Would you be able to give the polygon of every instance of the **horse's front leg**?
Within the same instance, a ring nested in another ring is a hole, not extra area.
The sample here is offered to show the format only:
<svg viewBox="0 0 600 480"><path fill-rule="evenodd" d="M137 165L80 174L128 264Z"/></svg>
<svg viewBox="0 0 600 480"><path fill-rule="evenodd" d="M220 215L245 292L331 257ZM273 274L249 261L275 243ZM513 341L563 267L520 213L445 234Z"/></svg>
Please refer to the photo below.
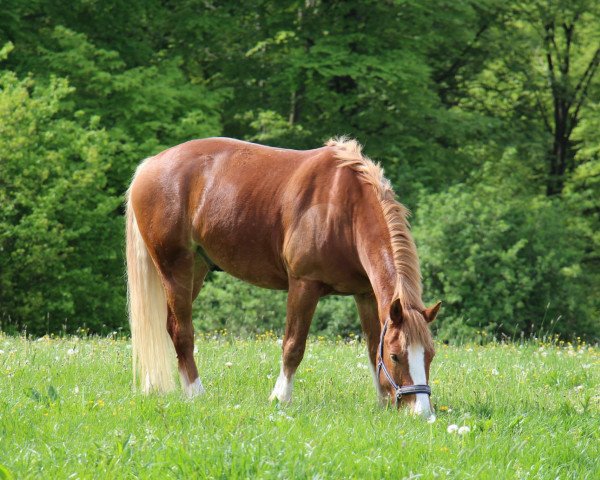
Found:
<svg viewBox="0 0 600 480"><path fill-rule="evenodd" d="M290 278L287 302L286 328L283 343L283 349L281 371L269 400L277 399L284 404L291 401L294 375L303 357L309 328L319 299L324 293L324 286L318 282L293 278Z"/></svg>
<svg viewBox="0 0 600 480"><path fill-rule="evenodd" d="M373 378L375 388L377 392L379 401L384 406L387 402L387 395L382 388L377 373L377 351L381 329L379 319L376 299L372 292L367 294L355 295L355 299L363 331L366 336L370 367Z"/></svg>

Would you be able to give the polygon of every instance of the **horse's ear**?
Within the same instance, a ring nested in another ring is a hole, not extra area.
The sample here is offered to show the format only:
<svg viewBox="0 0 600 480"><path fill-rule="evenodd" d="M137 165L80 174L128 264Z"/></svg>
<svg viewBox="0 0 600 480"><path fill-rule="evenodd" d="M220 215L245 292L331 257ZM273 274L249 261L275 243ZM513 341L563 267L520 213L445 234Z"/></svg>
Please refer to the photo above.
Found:
<svg viewBox="0 0 600 480"><path fill-rule="evenodd" d="M402 306L399 298L396 298L392 303L390 306L390 318L392 322L396 324L400 324L402 321L403 316L402 315Z"/></svg>
<svg viewBox="0 0 600 480"><path fill-rule="evenodd" d="M441 306L441 301L439 301L432 307L427 308L423 311L423 315L425 319L428 323L431 323L436 317Z"/></svg>

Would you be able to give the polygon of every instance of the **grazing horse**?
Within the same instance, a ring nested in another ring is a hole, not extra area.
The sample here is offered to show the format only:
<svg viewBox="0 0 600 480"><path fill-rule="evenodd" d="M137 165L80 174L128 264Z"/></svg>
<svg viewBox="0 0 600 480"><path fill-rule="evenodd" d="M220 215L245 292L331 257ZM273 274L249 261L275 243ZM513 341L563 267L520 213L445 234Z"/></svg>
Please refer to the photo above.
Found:
<svg viewBox="0 0 600 480"><path fill-rule="evenodd" d="M428 324L436 317L440 303L430 308L423 306L420 268L416 248L407 223L408 210L396 201L390 182L383 177L383 170L364 155L358 142L345 138L329 140L323 148L304 151L273 148L227 138L210 138L186 142L145 160L138 168L128 191L127 214L127 249L128 299L133 348L134 374L141 382L143 392L168 391L175 387L170 364L176 353L182 386L190 397L204 392L194 359L194 333L192 323L192 305L209 270L219 269L256 286L289 291L281 370L270 399L290 402L294 375L303 357L308 331L318 300L328 294L354 295L365 336L376 389L382 401L391 398L428 418L432 413L428 379L434 348Z"/></svg>

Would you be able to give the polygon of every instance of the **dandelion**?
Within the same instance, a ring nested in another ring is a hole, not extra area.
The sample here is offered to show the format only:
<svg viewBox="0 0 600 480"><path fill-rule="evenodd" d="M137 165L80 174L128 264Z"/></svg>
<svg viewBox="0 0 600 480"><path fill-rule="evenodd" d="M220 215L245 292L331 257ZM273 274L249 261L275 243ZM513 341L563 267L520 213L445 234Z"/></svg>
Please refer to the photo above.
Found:
<svg viewBox="0 0 600 480"><path fill-rule="evenodd" d="M492 369L491 373L493 373L491 374L495 376L499 375L499 371L495 368L493 369Z"/></svg>
<svg viewBox="0 0 600 480"><path fill-rule="evenodd" d="M233 366L233 363L231 362L227 362L226 361L225 366L229 368Z"/></svg>
<svg viewBox="0 0 600 480"><path fill-rule="evenodd" d="M471 430L469 426L461 426L458 430L458 434L460 435L464 435L468 434Z"/></svg>
<svg viewBox="0 0 600 480"><path fill-rule="evenodd" d="M74 395L75 394L78 394L79 392L79 387L77 386L75 386L73 390Z"/></svg>
<svg viewBox="0 0 600 480"><path fill-rule="evenodd" d="M452 424L447 427L447 432L451 434L457 432L459 428L458 425L454 424Z"/></svg>
<svg viewBox="0 0 600 480"><path fill-rule="evenodd" d="M439 407L439 410L442 411L447 411L450 409L448 408L450 407L443 405Z"/></svg>
<svg viewBox="0 0 600 480"><path fill-rule="evenodd" d="M427 423L432 424L436 421L436 416L432 414L432 415L429 416L427 420Z"/></svg>

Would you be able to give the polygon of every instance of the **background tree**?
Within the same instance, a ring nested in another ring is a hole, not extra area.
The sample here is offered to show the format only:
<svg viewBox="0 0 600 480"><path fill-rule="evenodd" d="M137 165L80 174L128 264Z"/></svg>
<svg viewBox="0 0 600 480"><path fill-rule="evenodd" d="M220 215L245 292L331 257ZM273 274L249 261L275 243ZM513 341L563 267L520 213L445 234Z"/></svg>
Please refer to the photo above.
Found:
<svg viewBox="0 0 600 480"><path fill-rule="evenodd" d="M223 0L64 2L6 0L0 10L0 46L7 45L2 56L0 180L1 300L3 328L43 333L86 324L94 331L126 325L122 271L122 196L139 161L167 147L199 136L226 135L284 147L312 148L333 135L350 134L365 144L366 153L383 164L402 202L412 209L428 295L446 300L445 314L438 325L440 336L470 335L477 329L511 336L521 331L533 333L543 318L563 335L583 333L593 337L598 331L598 258L599 204L598 159L600 104L598 59L600 10L595 1L458 0L429 3L415 0L362 2L306 0L238 2ZM222 275L213 275L200 299L212 306L197 313L197 326L250 331L279 326L284 315L281 295L231 283ZM317 314L313 328L333 334L359 331L351 299L327 299ZM246 312L234 316L231 302Z"/></svg>
<svg viewBox="0 0 600 480"><path fill-rule="evenodd" d="M114 213L122 200L114 191L106 190L107 176L115 146L106 132L98 128L98 118L88 119L68 105L68 98L72 90L64 79L53 79L47 86L40 86L31 78L19 79L14 73L5 72L0 75L0 170L0 316L5 329L12 331L25 329L37 333L61 330L74 331L82 326L96 331L105 331L123 326L124 294L120 268L115 268L120 262L122 219Z"/></svg>

